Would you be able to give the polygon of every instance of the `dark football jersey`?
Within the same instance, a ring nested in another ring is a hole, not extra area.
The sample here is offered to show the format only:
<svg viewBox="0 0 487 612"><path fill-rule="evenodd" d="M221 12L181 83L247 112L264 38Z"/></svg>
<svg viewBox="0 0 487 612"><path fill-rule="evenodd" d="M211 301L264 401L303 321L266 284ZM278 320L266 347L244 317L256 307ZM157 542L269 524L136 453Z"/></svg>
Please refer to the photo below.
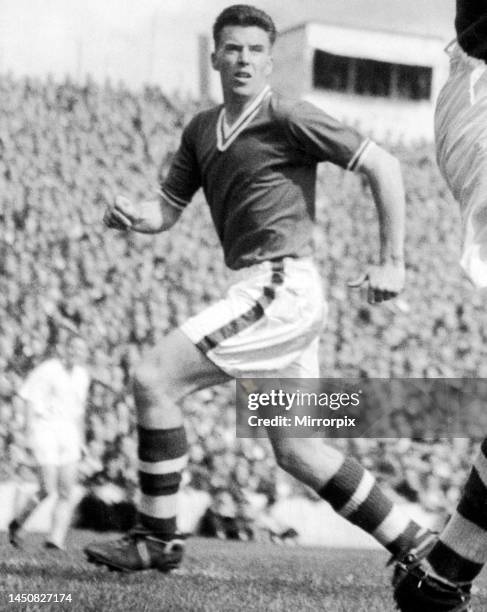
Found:
<svg viewBox="0 0 487 612"><path fill-rule="evenodd" d="M457 0L456 5L456 14L455 25L458 41L463 50L470 56L487 61L487 0Z"/></svg>
<svg viewBox="0 0 487 612"><path fill-rule="evenodd" d="M346 168L353 169L369 143L353 129L345 126L309 103L287 100L266 88L233 126L225 128L224 107L220 106L196 115L183 132L181 143L166 179L161 181L161 193L173 205L184 209L199 187L203 188L223 250L226 264L232 269L238 269L267 260L310 255L312 251L311 240L313 222L315 215L315 189L317 164L325 160Z"/></svg>

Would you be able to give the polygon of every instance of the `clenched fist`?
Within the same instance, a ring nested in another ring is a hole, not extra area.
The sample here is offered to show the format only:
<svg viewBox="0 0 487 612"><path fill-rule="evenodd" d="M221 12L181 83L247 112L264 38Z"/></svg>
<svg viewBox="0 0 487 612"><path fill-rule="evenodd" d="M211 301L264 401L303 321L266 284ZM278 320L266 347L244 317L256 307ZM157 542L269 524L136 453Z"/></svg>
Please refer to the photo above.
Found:
<svg viewBox="0 0 487 612"><path fill-rule="evenodd" d="M395 263L389 262L379 265L371 266L368 271L355 281L348 283L348 286L356 288L368 281L368 303L373 304L378 303L395 297L404 289L405 279L405 269L403 263Z"/></svg>
<svg viewBox="0 0 487 612"><path fill-rule="evenodd" d="M109 205L106 209L103 217L103 221L106 226L113 229L122 230L129 230L133 228L138 219L134 204L127 198L125 196L117 195L113 204Z"/></svg>

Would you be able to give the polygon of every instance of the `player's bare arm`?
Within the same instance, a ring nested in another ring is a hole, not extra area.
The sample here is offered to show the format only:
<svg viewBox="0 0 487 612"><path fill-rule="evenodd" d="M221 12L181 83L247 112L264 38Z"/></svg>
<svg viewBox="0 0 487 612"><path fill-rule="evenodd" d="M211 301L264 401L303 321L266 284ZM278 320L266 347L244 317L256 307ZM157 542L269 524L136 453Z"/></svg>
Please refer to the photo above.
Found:
<svg viewBox="0 0 487 612"><path fill-rule="evenodd" d="M359 170L367 176L378 213L380 236L380 256L379 265L371 266L362 282L368 279L368 302L376 303L393 298L403 290L405 281L404 252L405 199L402 175L399 162L396 158L377 145L372 145L367 150L361 161Z"/></svg>
<svg viewBox="0 0 487 612"><path fill-rule="evenodd" d="M181 215L181 211L166 200L161 194L158 199L143 201L136 204L125 196L117 195L112 205L107 206L103 219L106 226L113 229L124 230L130 230L149 234L162 232L168 230L174 225Z"/></svg>

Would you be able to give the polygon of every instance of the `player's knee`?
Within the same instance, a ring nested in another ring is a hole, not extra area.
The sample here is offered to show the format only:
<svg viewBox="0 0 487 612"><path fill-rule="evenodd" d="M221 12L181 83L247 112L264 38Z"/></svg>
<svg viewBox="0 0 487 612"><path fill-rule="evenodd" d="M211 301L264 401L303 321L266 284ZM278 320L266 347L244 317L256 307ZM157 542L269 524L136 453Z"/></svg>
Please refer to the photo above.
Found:
<svg viewBox="0 0 487 612"><path fill-rule="evenodd" d="M277 464L285 471L293 475L296 473L298 464L299 463L298 458L299 454L295 445L289 440L284 439L273 443L273 446Z"/></svg>
<svg viewBox="0 0 487 612"><path fill-rule="evenodd" d="M137 399L151 403L155 397L159 397L164 391L165 385L164 375L151 361L142 361L135 369L133 375L133 382L134 392Z"/></svg>

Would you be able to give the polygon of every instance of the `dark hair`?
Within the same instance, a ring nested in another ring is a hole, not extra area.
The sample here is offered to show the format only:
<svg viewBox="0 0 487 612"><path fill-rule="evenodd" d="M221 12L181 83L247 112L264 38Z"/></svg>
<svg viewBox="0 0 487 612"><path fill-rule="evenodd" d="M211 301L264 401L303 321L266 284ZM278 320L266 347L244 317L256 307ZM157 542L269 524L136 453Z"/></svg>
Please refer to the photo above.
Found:
<svg viewBox="0 0 487 612"><path fill-rule="evenodd" d="M228 25L233 26L256 26L267 32L271 45L274 44L277 34L276 28L272 19L268 14L254 6L241 4L231 6L223 10L218 16L213 27L213 36L215 47L218 47L220 35L223 28Z"/></svg>

